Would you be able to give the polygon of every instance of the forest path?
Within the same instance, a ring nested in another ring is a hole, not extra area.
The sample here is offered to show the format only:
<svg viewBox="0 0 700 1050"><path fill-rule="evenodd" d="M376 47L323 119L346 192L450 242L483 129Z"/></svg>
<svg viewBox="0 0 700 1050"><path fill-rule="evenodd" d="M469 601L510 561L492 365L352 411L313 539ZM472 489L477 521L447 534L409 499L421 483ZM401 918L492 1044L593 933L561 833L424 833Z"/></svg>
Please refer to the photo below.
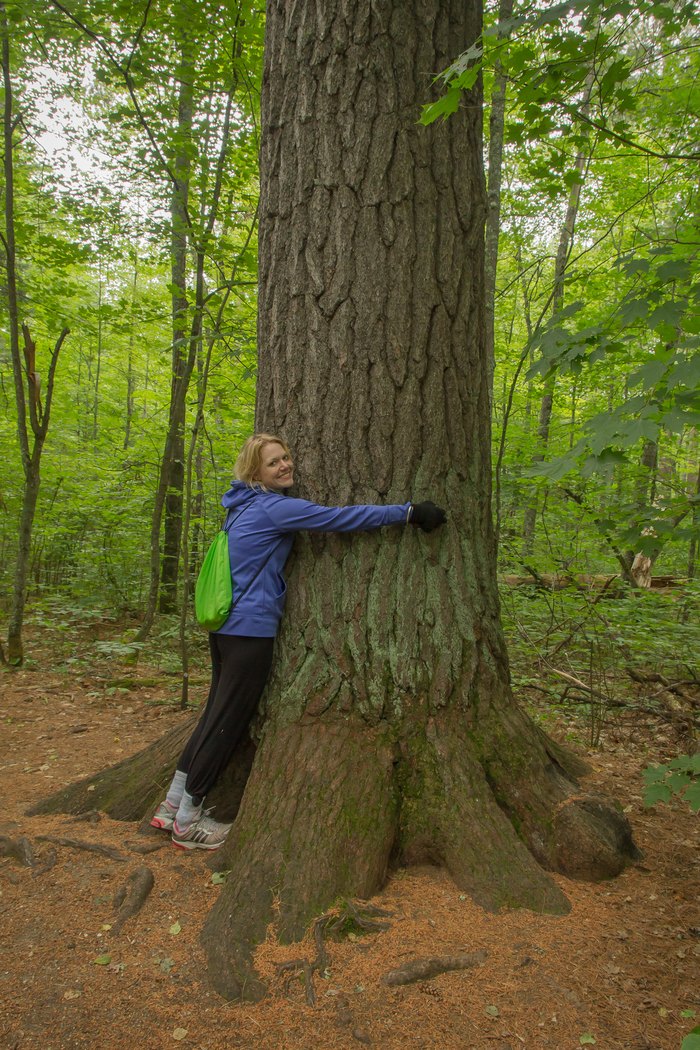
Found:
<svg viewBox="0 0 700 1050"><path fill-rule="evenodd" d="M0 1045L11 1050L51 1050L192 1047L211 1050L239 1047L273 1050L343 1050L368 1044L388 1050L505 1050L528 1047L570 1050L590 1044L608 1050L678 1050L682 1037L700 1020L700 945L698 821L683 804L644 810L641 800L641 769L656 757L653 739L588 755L594 770L586 785L618 797L627 812L645 859L610 883L593 885L556 878L573 903L570 915L556 918L520 911L496 915L485 913L462 895L439 869L398 870L373 904L392 913L387 931L366 933L359 929L343 942L327 942L328 970L314 976L316 1006L307 1005L303 980L295 971L278 973L277 964L316 955L314 942L279 946L272 930L256 961L273 994L257 1006L228 1004L207 990L198 933L219 891L205 856L179 854L163 833L138 834L136 824L24 816L27 806L80 776L95 772L150 742L186 716L166 701L177 693L177 680L158 671L101 666L99 673L6 672L0 679L0 781L3 803L0 831L6 845L26 837L35 853L35 868L25 867L17 857L0 855ZM485 951L482 965L391 988L381 980L389 971L421 957L470 954ZM152 870L156 882L141 911L114 933L114 896L143 864ZM121 859L38 837L87 842L117 850ZM149 845L161 847L145 854L137 850Z"/></svg>

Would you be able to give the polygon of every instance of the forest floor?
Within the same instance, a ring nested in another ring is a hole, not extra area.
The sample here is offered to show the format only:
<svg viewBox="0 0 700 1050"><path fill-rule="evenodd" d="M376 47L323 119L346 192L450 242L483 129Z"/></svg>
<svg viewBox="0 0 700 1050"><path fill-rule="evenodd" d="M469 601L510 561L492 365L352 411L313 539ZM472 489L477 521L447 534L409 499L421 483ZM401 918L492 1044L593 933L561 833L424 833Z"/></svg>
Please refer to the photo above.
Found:
<svg viewBox="0 0 700 1050"><path fill-rule="evenodd" d="M70 637L54 643L44 633L41 644L27 636L34 663L0 676L0 716L2 720L0 836L15 842L25 836L34 852L33 868L10 856L0 857L0 1045L7 1050L53 1050L187 1047L212 1050L238 1047L283 1050L348 1050L366 1045L391 1050L514 1050L521 1047L571 1049L589 1045L605 1050L675 1050L700 1018L700 944L698 822L685 804L643 808L641 770L651 762L673 757L675 742L649 730L630 735L604 732L601 749L585 752L593 769L584 787L605 791L621 801L645 857L612 882L594 885L556 877L573 906L566 917L543 916L522 910L489 915L470 901L441 869L397 870L372 903L390 913L385 930L328 942L329 968L315 976L316 1005L307 1005L303 979L278 972L277 963L316 956L313 942L280 946L272 929L258 952L257 967L269 982L270 994L261 1004L228 1004L207 988L199 932L220 890L206 854L175 851L166 834L110 820L25 816L27 807L63 786L136 752L186 716L176 706L178 679L146 666L125 668L116 654L96 656L86 639L69 660ZM398 988L382 981L388 971L415 958L483 951L483 964ZM156 882L142 910L114 933L114 896L137 867L147 864ZM113 856L58 842L58 838L111 848ZM204 681L195 681L195 696L204 693Z"/></svg>

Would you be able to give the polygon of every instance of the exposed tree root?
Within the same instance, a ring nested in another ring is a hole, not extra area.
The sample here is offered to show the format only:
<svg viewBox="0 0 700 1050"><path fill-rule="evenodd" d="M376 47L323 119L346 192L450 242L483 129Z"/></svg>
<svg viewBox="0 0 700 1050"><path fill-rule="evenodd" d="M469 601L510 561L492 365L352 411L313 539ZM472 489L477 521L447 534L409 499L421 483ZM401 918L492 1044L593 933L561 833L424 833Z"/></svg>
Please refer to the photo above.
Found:
<svg viewBox="0 0 700 1050"><path fill-rule="evenodd" d="M384 885L390 861L399 864L433 863L446 867L457 885L488 910L523 907L560 915L570 909L568 899L546 868L589 879L609 878L638 856L625 816L606 800L581 795L571 775L526 719L515 708L488 716L489 732L467 721L462 711L441 711L427 717L410 711L403 737L384 722L373 728L353 717L304 720L269 730L258 753L238 818L216 864L232 871L205 925L203 936L213 987L228 999L260 999L267 991L253 968L253 950L264 938L267 925L275 918L282 940L297 940L318 912L340 897L369 898ZM286 968L303 972L309 997L314 973L322 965L297 959Z"/></svg>
<svg viewBox="0 0 700 1050"><path fill-rule="evenodd" d="M44 874L53 868L57 862L57 851L54 849L49 849L47 852L40 865L34 868L32 872L32 877L34 878Z"/></svg>
<svg viewBox="0 0 700 1050"><path fill-rule="evenodd" d="M102 814L94 808L86 812L78 814L72 817L72 821L77 823L81 822L93 824L99 823L102 819Z"/></svg>
<svg viewBox="0 0 700 1050"><path fill-rule="evenodd" d="M25 867L33 867L35 863L34 851L30 841L24 835L16 840L4 835L0 835L0 856L9 856L16 860Z"/></svg>
<svg viewBox="0 0 700 1050"><path fill-rule="evenodd" d="M91 821L92 814L101 811L116 820L140 821L143 829L147 828L154 808L162 800L184 746L196 723L198 716L190 716L167 733L162 738L131 757L93 776L86 777L36 804L27 811L28 815L56 813L69 813ZM226 822L235 819L255 753L255 745L247 736L238 747L229 766L216 789L208 798L208 802L218 806L217 818Z"/></svg>
<svg viewBox="0 0 700 1050"><path fill-rule="evenodd" d="M65 837L59 836L39 835L36 840L49 842L66 847L100 854L118 862L123 862L127 859L124 855L114 848L95 843L72 839Z"/></svg>
<svg viewBox="0 0 700 1050"><path fill-rule="evenodd" d="M138 854L145 855L158 851L166 844L161 837L160 841L150 841L141 843L128 841L125 844L130 851Z"/></svg>
<svg viewBox="0 0 700 1050"><path fill-rule="evenodd" d="M388 985L403 985L429 979L445 972L470 968L481 965L485 962L488 954L484 949L473 953L450 956L440 956L414 959L391 971L383 978L383 982Z"/></svg>
<svg viewBox="0 0 700 1050"><path fill-rule="evenodd" d="M316 1005L316 996L313 978L315 972L324 972L329 965L329 959L324 940L324 933L337 938L355 928L368 932L378 932L389 928L389 923L376 920L378 916L390 916L390 912L359 902L347 901L339 912L334 911L315 919L313 930L316 949L316 958L313 962L303 958L289 961L277 965L278 973L288 973L284 987L288 993L291 978L300 971L304 977L306 1001L308 1005Z"/></svg>
<svg viewBox="0 0 700 1050"><path fill-rule="evenodd" d="M158 803L169 781L185 742L193 729L196 719L191 718L170 730L163 738L140 752L94 776L84 778L34 805L27 811L28 815L55 813L88 814L97 810L104 812L114 819L135 821L143 819L146 811Z"/></svg>
<svg viewBox="0 0 700 1050"><path fill-rule="evenodd" d="M114 906L118 913L111 931L114 935L120 932L125 922L139 912L143 906L154 885L154 874L147 866L142 865L135 869L129 876L125 885L116 894L114 900Z"/></svg>

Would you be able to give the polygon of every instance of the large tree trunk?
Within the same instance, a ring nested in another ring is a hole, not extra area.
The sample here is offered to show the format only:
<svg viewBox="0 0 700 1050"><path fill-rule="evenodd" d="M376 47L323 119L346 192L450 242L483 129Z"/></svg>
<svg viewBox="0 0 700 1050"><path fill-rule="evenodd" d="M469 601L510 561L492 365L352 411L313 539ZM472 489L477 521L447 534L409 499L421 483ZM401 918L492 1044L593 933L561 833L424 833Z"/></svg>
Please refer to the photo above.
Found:
<svg viewBox="0 0 700 1050"><path fill-rule="evenodd" d="M529 722L512 700L497 600L495 545L490 510L489 360L484 337L483 228L485 209L478 88L449 122L423 131L416 122L433 76L479 34L481 10L475 0L415 0L313 4L268 3L261 168L260 359L257 426L281 431L296 451L303 494L324 503L393 502L431 497L448 507L449 525L429 536L401 527L357 536L299 536L289 572L289 603L265 700L265 725L235 825L215 864L232 871L203 933L212 984L227 998L257 998L265 993L251 956L274 918L284 939L299 937L313 916L342 896L367 896L380 888L391 865L427 861L446 865L458 885L488 908L515 905L562 913L569 903L545 868L587 878L614 875L635 852L626 822L611 805L576 792L573 763Z"/></svg>
<svg viewBox="0 0 700 1050"><path fill-rule="evenodd" d="M391 864L429 861L446 865L457 883L488 908L512 904L563 912L567 899L542 868L595 877L616 873L633 850L625 822L603 803L572 798L573 784L559 757L512 701L497 602L495 548L490 511L489 357L484 338L483 222L485 213L479 92L475 90L452 120L424 131L415 121L434 74L467 48L480 32L480 5L456 0L311 5L268 3L261 175L258 427L282 432L296 451L303 494L326 504L432 497L448 506L449 527L428 537L407 529L353 537L300 537L290 575L289 605L267 694L267 723L236 824L216 863L232 872L203 933L214 986L227 997L255 998L265 992L250 959L274 914L283 938L297 938L315 914L343 895L365 896L379 889Z"/></svg>

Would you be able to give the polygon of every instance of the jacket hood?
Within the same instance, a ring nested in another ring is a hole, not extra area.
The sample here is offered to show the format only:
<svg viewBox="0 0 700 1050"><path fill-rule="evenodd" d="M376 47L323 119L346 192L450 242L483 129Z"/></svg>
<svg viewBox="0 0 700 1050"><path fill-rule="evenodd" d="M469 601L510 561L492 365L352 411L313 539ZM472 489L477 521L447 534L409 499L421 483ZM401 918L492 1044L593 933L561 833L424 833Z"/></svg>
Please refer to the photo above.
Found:
<svg viewBox="0 0 700 1050"><path fill-rule="evenodd" d="M257 491L245 482L237 480L232 482L230 489L225 493L221 500L222 504L227 511L241 509L250 503L257 496Z"/></svg>

